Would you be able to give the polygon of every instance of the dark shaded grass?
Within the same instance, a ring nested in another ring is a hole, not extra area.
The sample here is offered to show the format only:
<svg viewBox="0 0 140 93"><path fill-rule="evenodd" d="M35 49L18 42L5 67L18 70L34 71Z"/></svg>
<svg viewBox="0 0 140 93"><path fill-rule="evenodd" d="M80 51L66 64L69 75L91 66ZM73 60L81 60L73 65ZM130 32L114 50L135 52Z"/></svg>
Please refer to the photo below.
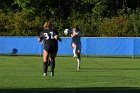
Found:
<svg viewBox="0 0 140 93"><path fill-rule="evenodd" d="M140 93L140 89L138 88L121 88L123 87L119 88L120 87L116 88L110 88L112 87L108 88L104 87L100 88L99 87L95 88L66 88L60 89L62 88L56 89L58 88L46 89L40 89L42 88L38 89L4 89L0 90L1 93Z"/></svg>

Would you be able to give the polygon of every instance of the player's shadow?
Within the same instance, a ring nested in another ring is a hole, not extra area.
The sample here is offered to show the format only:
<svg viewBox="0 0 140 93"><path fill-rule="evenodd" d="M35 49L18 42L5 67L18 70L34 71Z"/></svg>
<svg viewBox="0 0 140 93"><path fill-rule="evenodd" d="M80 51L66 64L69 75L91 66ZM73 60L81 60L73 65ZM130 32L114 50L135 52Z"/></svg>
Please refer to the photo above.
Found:
<svg viewBox="0 0 140 93"><path fill-rule="evenodd" d="M94 68L81 68L82 71L95 71L106 70L110 70L108 71L113 70L140 70L140 68L96 68L92 67Z"/></svg>
<svg viewBox="0 0 140 93"><path fill-rule="evenodd" d="M112 87L95 87L93 88L35 88L31 89L33 88L18 89L0 89L0 93L140 93L140 88L130 87L114 87L116 88Z"/></svg>
<svg viewBox="0 0 140 93"><path fill-rule="evenodd" d="M135 71L135 70L139 71L140 69L140 68L96 68L92 67L94 68L82 68L78 71L74 68L68 68L69 71L74 72L80 72L78 73L83 72L98 72L111 71ZM75 69L75 70L74 71L74 69Z"/></svg>

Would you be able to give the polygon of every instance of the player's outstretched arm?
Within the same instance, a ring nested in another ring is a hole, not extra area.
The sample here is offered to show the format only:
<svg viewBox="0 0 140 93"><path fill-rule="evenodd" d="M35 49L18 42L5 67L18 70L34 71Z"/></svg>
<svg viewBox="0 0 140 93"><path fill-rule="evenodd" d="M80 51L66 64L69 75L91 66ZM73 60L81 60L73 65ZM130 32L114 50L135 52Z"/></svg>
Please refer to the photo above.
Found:
<svg viewBox="0 0 140 93"><path fill-rule="evenodd" d="M75 37L78 36L78 33L73 33L75 34L71 34L71 37Z"/></svg>
<svg viewBox="0 0 140 93"><path fill-rule="evenodd" d="M41 42L42 41L41 38L38 38L38 42Z"/></svg>
<svg viewBox="0 0 140 93"><path fill-rule="evenodd" d="M62 42L62 39L57 35L55 35L54 38L59 41Z"/></svg>

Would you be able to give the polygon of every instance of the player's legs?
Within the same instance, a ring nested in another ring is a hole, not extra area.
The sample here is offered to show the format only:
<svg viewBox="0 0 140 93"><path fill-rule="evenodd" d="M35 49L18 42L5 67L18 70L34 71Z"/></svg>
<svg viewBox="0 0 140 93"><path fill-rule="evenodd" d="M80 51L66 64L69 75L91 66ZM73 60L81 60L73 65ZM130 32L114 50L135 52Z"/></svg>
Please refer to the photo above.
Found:
<svg viewBox="0 0 140 93"><path fill-rule="evenodd" d="M51 46L50 51L50 62L51 72L51 76L54 76L55 63L55 58L57 54L58 48L58 46Z"/></svg>
<svg viewBox="0 0 140 93"><path fill-rule="evenodd" d="M43 52L43 59L44 65L43 63L44 72L44 76L48 75L47 74L48 66L48 60L49 54L45 49Z"/></svg>
<svg viewBox="0 0 140 93"><path fill-rule="evenodd" d="M49 56L48 61L48 66L50 66L50 62L51 60Z"/></svg>
<svg viewBox="0 0 140 93"><path fill-rule="evenodd" d="M81 50L81 46L79 46L81 45L77 46L76 50L77 58L77 70L81 69L80 68L81 58L81 53L80 55Z"/></svg>
<svg viewBox="0 0 140 93"><path fill-rule="evenodd" d="M73 57L77 57L76 52L76 44L74 43L72 43L73 53Z"/></svg>
<svg viewBox="0 0 140 93"><path fill-rule="evenodd" d="M51 53L50 56L50 62L51 72L51 76L54 76L55 62L55 58L57 54L55 53Z"/></svg>

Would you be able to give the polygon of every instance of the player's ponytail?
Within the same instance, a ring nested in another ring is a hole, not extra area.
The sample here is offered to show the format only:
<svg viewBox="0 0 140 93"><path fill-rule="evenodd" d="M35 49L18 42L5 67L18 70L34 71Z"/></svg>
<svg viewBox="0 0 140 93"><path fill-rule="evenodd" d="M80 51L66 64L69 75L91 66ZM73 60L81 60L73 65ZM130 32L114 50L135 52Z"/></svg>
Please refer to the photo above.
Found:
<svg viewBox="0 0 140 93"><path fill-rule="evenodd" d="M50 21L48 21L44 23L44 29L52 29L52 22Z"/></svg>

